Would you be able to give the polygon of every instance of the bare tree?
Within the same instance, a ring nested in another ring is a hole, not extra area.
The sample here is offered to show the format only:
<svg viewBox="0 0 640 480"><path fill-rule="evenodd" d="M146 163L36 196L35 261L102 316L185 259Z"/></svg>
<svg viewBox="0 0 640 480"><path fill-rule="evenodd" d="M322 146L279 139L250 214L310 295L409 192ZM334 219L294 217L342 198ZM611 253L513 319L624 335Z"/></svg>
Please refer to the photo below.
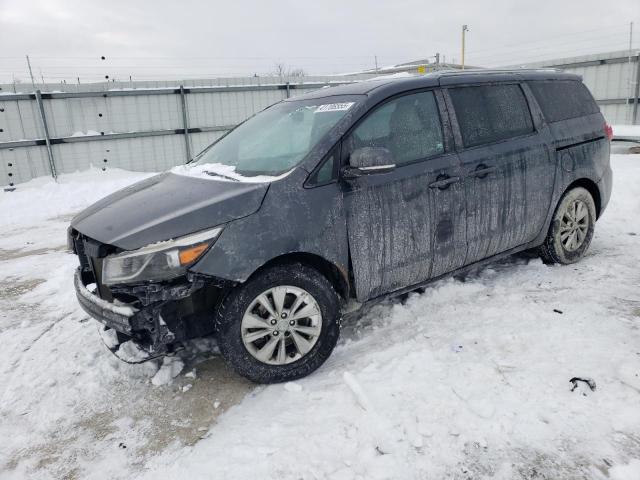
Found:
<svg viewBox="0 0 640 480"><path fill-rule="evenodd" d="M283 81L288 78L301 78L307 75L303 68L291 68L287 67L285 63L276 63L274 70L273 75L279 77Z"/></svg>
<svg viewBox="0 0 640 480"><path fill-rule="evenodd" d="M299 68L295 69L290 69L288 72L288 76L290 77L294 77L301 78L306 76L306 72L302 68Z"/></svg>
<svg viewBox="0 0 640 480"><path fill-rule="evenodd" d="M277 63L276 62L275 67L274 75L277 76L283 81L286 75L286 65L282 63Z"/></svg>

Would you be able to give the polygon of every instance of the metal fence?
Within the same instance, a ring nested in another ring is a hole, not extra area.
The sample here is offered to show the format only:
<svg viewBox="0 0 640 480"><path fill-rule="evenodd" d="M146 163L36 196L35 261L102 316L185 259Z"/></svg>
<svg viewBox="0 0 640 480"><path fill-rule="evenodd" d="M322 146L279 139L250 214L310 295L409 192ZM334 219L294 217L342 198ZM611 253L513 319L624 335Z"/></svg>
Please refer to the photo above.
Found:
<svg viewBox="0 0 640 480"><path fill-rule="evenodd" d="M165 81L131 82L106 82L95 84L42 84L25 92L25 85L0 85L0 186L14 185L39 176L85 170L91 166L106 170L114 167L137 171L161 171L184 162L247 117L282 99L327 86L372 78L376 73L334 77L308 77L287 80L279 77L247 77L182 81L178 83ZM609 123L640 123L640 55L636 52L610 52L599 54L527 64L528 67L553 67L580 74L595 97Z"/></svg>
<svg viewBox="0 0 640 480"><path fill-rule="evenodd" d="M327 86L365 79L372 76L360 75L347 78L307 77L302 81L288 82L275 78L228 79L224 82L192 81L173 86L146 83L124 84L106 83L90 90L85 86L62 85L46 86L49 91L21 92L6 92L20 87L3 85L0 94L0 185L11 186L39 176L75 172L93 167L106 170L114 167L137 171L161 171L186 161L231 128L253 114L280 100Z"/></svg>
<svg viewBox="0 0 640 480"><path fill-rule="evenodd" d="M520 65L529 68L555 68L582 76L585 84L593 94L603 114L609 123L616 124L640 124L639 102L640 98L640 52L616 51L575 57L558 59Z"/></svg>

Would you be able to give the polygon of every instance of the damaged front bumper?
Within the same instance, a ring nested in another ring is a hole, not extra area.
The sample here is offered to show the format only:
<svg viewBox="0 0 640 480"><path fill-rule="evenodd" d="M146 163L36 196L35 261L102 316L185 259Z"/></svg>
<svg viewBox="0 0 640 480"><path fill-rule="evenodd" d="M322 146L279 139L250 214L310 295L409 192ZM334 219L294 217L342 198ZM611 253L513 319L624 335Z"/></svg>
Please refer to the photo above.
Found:
<svg viewBox="0 0 640 480"><path fill-rule="evenodd" d="M82 280L82 275L79 267L74 274L74 285L78 301L85 312L106 326L113 329L118 332L131 336L138 322L137 317L139 310L129 305L117 305L102 299L93 292L89 290Z"/></svg>
<svg viewBox="0 0 640 480"><path fill-rule="evenodd" d="M83 274L82 268L78 268L74 277L74 284L78 300L83 310L107 328L114 330L120 343L131 340L143 348L152 358L174 351L178 345L188 339L205 336L213 333L213 305L219 289L213 288L200 278L184 279L178 282L112 287L113 300L105 300L98 295L98 288L90 289L91 285ZM119 347L107 345L114 353ZM126 302L120 299L128 299L132 302Z"/></svg>

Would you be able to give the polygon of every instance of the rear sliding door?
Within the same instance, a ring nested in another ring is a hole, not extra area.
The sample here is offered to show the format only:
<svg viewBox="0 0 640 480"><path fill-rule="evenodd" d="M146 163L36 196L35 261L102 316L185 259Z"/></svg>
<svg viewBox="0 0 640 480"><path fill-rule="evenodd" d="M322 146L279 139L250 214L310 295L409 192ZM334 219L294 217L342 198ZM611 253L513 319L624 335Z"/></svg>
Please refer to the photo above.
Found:
<svg viewBox="0 0 640 480"><path fill-rule="evenodd" d="M519 83L499 83L451 87L447 89L448 101L453 119L453 128L464 180L468 250L465 263L469 264L527 243L535 238L543 226L552 196L555 171L548 144L548 137L536 130L525 93Z"/></svg>

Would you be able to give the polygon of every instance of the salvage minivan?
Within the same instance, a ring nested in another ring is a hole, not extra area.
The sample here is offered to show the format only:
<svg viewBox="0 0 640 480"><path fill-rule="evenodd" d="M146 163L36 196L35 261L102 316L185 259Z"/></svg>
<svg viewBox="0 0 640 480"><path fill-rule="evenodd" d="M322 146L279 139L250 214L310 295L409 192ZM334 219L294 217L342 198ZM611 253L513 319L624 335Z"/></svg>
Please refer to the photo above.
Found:
<svg viewBox="0 0 640 480"><path fill-rule="evenodd" d="M609 201L612 183L609 155L612 132L579 76L549 70L479 71L434 73L419 77L374 80L327 88L282 101L251 117L204 150L193 161L112 194L75 216L69 228L69 245L80 260L74 283L80 305L118 338L111 350L131 340L152 357L173 354L194 338L214 335L224 360L240 374L256 382L270 383L297 379L314 371L329 357L338 339L343 312L417 289L425 284L519 251L536 249L545 263L571 264L583 257L593 237L594 225Z"/></svg>

